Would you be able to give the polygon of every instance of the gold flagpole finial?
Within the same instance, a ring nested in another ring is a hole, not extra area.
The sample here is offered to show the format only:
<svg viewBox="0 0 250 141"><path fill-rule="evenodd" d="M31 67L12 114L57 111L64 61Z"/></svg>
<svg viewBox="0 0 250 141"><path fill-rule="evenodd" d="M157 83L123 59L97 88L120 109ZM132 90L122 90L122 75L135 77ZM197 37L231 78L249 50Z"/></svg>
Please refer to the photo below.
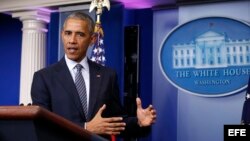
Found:
<svg viewBox="0 0 250 141"><path fill-rule="evenodd" d="M90 12L94 11L92 10L96 8L96 12L97 18L96 23L101 23L100 21L100 17L103 12L103 8L106 7L109 11L110 9L110 4L109 0L92 0L91 4L90 5L89 12Z"/></svg>

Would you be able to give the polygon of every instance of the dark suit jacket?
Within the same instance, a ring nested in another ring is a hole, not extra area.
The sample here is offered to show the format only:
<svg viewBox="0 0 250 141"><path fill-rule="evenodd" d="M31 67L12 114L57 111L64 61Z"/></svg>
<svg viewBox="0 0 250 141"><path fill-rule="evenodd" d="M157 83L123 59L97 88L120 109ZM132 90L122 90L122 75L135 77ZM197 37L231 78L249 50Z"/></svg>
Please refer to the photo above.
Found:
<svg viewBox="0 0 250 141"><path fill-rule="evenodd" d="M88 60L90 76L90 85L89 112L88 116L86 120L80 101L73 79L67 66L64 57L59 62L46 68L45 68L34 73L32 86L31 90L31 94L32 100L34 105L38 105L43 107L83 127L84 122L91 120L95 115L99 109L103 104L106 104L106 108L103 114L103 117L125 116L126 115L120 103L116 72L110 68L104 67L98 64ZM133 136L142 135L143 131L139 127L137 124L137 117L127 117L123 119L126 123L126 130L122 134L127 136L128 135Z"/></svg>
<svg viewBox="0 0 250 141"><path fill-rule="evenodd" d="M250 94L250 78L249 76L247 91L246 92L246 96L245 101L243 106L242 117L242 124L246 124L249 125L250 123L250 99L248 95Z"/></svg>

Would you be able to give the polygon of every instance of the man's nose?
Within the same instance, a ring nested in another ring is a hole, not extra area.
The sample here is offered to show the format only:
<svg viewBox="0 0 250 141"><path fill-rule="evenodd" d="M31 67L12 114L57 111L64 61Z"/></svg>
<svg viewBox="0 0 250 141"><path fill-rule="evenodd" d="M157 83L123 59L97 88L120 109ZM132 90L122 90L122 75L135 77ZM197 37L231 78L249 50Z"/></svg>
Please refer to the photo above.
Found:
<svg viewBox="0 0 250 141"><path fill-rule="evenodd" d="M76 37L73 33L72 36L70 36L69 42L72 43L76 43Z"/></svg>

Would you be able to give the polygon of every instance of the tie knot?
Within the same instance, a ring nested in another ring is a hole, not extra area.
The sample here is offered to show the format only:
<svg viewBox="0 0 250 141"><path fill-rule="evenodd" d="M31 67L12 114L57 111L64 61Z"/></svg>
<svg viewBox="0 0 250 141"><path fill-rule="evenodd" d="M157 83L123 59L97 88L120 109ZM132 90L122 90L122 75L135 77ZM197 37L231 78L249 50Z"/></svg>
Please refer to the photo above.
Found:
<svg viewBox="0 0 250 141"><path fill-rule="evenodd" d="M83 67L81 64L78 64L74 67L76 68L79 73Z"/></svg>

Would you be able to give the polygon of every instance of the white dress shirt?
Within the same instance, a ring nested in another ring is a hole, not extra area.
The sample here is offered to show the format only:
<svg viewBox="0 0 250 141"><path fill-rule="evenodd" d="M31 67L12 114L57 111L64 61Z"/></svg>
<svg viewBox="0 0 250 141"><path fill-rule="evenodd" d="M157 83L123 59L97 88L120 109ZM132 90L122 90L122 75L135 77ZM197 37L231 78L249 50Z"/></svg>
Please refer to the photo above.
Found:
<svg viewBox="0 0 250 141"><path fill-rule="evenodd" d="M87 61L87 57L86 57L82 60L79 63L71 60L67 58L66 54L65 57L65 59L67 66L69 69L72 77L75 83L75 77L77 70L75 67L77 64L81 64L83 67L82 71L81 69L82 75L83 77L85 82L87 95L87 108L89 108L89 94L90 84L89 86L90 82L89 71L89 66Z"/></svg>

